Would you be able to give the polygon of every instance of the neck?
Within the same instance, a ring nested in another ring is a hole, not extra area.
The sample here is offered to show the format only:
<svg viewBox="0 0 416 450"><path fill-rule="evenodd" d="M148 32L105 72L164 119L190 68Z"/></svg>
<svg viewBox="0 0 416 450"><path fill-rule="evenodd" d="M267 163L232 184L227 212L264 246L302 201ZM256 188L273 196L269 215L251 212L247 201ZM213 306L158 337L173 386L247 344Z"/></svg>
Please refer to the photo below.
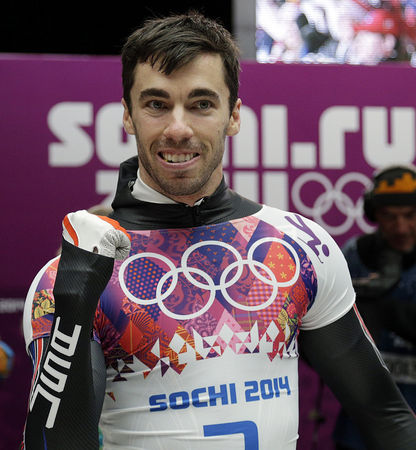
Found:
<svg viewBox="0 0 416 450"><path fill-rule="evenodd" d="M176 195L170 192L164 190L154 182L152 178L148 176L148 174L139 167L138 173L138 177L144 185L148 188L170 200L179 203L185 204L189 206L193 206L201 200L202 198L210 196L214 193L220 184L222 179L222 171L214 172L206 183L198 190L189 194L181 195Z"/></svg>

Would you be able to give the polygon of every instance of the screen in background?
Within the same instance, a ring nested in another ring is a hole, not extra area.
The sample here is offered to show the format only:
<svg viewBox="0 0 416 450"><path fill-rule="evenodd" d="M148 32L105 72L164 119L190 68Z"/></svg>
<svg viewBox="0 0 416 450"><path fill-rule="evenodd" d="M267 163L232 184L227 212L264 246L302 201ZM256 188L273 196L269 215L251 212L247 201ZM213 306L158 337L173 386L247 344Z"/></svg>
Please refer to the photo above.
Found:
<svg viewBox="0 0 416 450"><path fill-rule="evenodd" d="M277 62L294 63L298 62L309 63L352 64L375 65L386 62L406 62L416 67L416 0L256 0L256 61L263 63L273 63Z"/></svg>

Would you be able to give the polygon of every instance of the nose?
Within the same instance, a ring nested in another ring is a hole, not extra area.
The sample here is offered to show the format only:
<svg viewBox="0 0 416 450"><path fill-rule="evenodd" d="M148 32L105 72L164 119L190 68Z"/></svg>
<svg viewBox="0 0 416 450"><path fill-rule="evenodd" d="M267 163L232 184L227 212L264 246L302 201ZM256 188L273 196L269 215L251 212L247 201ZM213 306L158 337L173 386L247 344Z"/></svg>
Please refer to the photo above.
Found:
<svg viewBox="0 0 416 450"><path fill-rule="evenodd" d="M193 130L188 121L188 118L186 112L183 108L173 108L168 118L168 122L164 130L164 137L173 141L178 142L189 139L193 136Z"/></svg>

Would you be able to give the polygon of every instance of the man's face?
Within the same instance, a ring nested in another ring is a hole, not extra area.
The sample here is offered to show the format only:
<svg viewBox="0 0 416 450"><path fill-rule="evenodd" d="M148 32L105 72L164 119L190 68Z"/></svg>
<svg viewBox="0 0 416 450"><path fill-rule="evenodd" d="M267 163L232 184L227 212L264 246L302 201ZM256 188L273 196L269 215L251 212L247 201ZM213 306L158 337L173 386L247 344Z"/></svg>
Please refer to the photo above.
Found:
<svg viewBox="0 0 416 450"><path fill-rule="evenodd" d="M416 246L416 206L385 206L376 209L375 213L375 217L378 223L380 232L391 248L403 252L409 252Z"/></svg>
<svg viewBox="0 0 416 450"><path fill-rule="evenodd" d="M214 192L222 177L222 160L226 135L232 136L238 133L240 125L240 100L238 100L230 116L229 105L229 92L224 79L223 63L219 55L211 54L202 54L186 65L167 75L158 71L158 66L153 67L147 63L138 63L135 73L135 80L131 92L131 111L128 110L124 101L125 112L123 118L125 128L128 133L135 135L138 149L140 175L143 181L151 187L175 200L192 205L197 200Z"/></svg>

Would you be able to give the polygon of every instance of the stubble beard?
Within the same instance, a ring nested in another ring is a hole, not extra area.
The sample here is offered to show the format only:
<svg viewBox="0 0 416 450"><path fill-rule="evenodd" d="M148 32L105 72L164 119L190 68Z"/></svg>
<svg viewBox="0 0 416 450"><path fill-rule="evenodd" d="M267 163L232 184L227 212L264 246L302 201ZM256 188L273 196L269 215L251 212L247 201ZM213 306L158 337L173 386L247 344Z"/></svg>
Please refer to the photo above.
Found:
<svg viewBox="0 0 416 450"><path fill-rule="evenodd" d="M224 150L224 143L222 149L217 148L210 163L200 168L197 174L193 176L189 176L186 170L182 171L178 170L173 179L168 179L161 173L153 168L148 154L156 154L162 150L167 145L162 143L156 143L155 147L149 152L147 152L136 133L136 138L139 162L140 166L143 167L153 182L152 188L169 197L180 197L193 196L199 194L201 198L206 195L205 189L208 185L213 173L222 162ZM189 150L193 149L202 156L206 152L204 144L198 145L198 149L186 143L178 147ZM169 144L170 149L176 145ZM219 144L225 140L225 133L224 138Z"/></svg>

